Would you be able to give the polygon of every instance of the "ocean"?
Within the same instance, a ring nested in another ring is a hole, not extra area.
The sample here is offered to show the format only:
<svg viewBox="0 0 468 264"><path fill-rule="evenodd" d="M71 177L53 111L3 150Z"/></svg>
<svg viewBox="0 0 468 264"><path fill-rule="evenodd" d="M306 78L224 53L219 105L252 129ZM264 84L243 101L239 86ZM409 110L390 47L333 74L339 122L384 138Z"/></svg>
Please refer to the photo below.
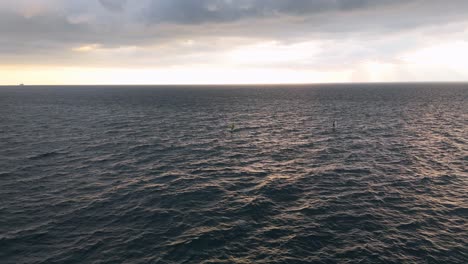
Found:
<svg viewBox="0 0 468 264"><path fill-rule="evenodd" d="M285 263L468 263L468 84L425 83L403 84L345 84L279 86L46 86L0 87L0 263Z"/></svg>

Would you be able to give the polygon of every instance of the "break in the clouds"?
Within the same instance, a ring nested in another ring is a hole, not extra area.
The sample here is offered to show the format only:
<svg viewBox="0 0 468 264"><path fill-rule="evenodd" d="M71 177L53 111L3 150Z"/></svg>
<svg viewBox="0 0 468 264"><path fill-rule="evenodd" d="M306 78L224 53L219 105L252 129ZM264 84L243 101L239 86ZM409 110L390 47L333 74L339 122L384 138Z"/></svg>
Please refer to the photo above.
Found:
<svg viewBox="0 0 468 264"><path fill-rule="evenodd" d="M130 82L134 78L150 83L167 82L200 82L210 82L210 75L217 74L216 82L273 82L370 81L455 80L468 80L468 10L468 1L462 0L443 1L433 0L144 0L137 1L118 0L17 0L15 1L0 1L0 84L18 76L38 78L37 71L51 79L67 76L66 69L74 70L92 82ZM118 77L109 77L118 72Z"/></svg>

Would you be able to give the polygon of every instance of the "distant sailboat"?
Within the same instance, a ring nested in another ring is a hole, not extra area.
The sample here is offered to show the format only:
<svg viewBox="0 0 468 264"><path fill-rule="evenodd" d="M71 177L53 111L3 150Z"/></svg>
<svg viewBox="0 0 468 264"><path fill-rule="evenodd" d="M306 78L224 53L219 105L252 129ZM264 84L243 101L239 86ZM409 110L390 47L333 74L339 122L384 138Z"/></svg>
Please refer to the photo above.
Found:
<svg viewBox="0 0 468 264"><path fill-rule="evenodd" d="M22 83L20 83L19 86L24 86L24 84Z"/></svg>

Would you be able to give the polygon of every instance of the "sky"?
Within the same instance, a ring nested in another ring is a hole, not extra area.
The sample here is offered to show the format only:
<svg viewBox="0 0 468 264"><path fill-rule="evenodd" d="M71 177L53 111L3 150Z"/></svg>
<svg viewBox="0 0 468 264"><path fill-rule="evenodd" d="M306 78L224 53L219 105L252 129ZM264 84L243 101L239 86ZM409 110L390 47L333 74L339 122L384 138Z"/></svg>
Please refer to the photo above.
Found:
<svg viewBox="0 0 468 264"><path fill-rule="evenodd" d="M208 0L0 0L0 85L33 84L222 84L380 82L468 81L468 1L462 0Z"/></svg>

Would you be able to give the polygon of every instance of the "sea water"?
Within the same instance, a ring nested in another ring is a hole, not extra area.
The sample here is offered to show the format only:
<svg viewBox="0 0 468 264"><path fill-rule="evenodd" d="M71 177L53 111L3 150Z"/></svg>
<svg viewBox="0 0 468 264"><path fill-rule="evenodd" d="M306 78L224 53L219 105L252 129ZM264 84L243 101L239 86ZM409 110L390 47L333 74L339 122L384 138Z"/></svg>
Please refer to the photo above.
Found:
<svg viewBox="0 0 468 264"><path fill-rule="evenodd" d="M468 263L468 84L429 84L376 84L277 86L116 87L89 86L83 87L0 87L0 263L16 263L444 263Z"/></svg>

